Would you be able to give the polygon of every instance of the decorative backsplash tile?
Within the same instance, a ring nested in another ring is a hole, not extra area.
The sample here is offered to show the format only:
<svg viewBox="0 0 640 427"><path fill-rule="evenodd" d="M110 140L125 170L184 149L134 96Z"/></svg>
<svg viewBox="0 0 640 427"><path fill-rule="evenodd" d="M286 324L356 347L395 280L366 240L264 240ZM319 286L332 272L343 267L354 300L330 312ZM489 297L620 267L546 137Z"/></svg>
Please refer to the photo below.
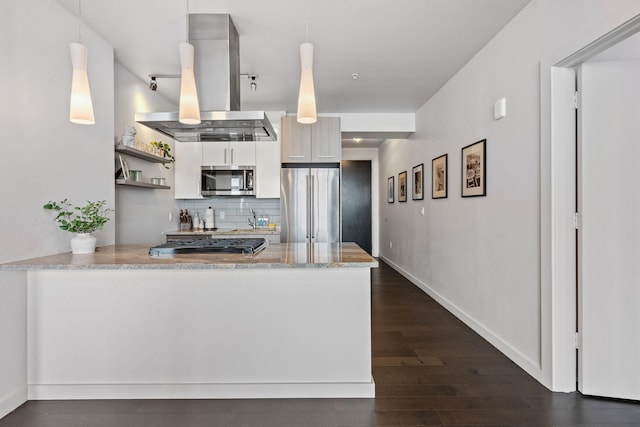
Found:
<svg viewBox="0 0 640 427"><path fill-rule="evenodd" d="M254 210L257 216L262 216L266 215L269 219L269 223L280 225L280 199L258 199L251 197L242 198L240 197L215 197L201 200L184 200L179 203L179 209L187 209L193 217L197 213L203 218L208 207L213 207L215 214L215 226L220 229L250 228L247 219L252 217L250 210ZM221 212L224 212L224 218L221 218Z"/></svg>

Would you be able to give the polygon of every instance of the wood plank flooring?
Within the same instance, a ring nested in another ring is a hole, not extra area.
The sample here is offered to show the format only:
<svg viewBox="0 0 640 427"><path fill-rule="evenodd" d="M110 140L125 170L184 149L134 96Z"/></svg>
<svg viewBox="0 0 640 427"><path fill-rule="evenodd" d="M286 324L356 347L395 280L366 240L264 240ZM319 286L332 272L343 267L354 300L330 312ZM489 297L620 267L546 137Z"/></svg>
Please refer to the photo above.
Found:
<svg viewBox="0 0 640 427"><path fill-rule="evenodd" d="M550 426L640 426L640 403L583 397L577 393L565 394L551 393L429 297L382 262L380 268L372 271L373 374L376 382L376 399L176 400L54 401L29 401L0 421L0 427L84 427L129 426L133 427L198 426L427 426L432 425L479 426L527 425Z"/></svg>

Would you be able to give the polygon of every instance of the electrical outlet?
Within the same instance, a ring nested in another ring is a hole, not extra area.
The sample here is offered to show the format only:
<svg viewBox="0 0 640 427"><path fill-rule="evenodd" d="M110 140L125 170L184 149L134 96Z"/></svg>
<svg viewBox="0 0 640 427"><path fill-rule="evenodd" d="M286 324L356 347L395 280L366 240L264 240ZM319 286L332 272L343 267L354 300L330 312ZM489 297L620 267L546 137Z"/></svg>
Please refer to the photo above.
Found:
<svg viewBox="0 0 640 427"><path fill-rule="evenodd" d="M393 246L392 241L389 241L389 248L392 248Z"/></svg>
<svg viewBox="0 0 640 427"><path fill-rule="evenodd" d="M219 211L219 219L225 219L225 212L223 211Z"/></svg>
<svg viewBox="0 0 640 427"><path fill-rule="evenodd" d="M168 218L169 222L172 222L172 212L169 212Z"/></svg>

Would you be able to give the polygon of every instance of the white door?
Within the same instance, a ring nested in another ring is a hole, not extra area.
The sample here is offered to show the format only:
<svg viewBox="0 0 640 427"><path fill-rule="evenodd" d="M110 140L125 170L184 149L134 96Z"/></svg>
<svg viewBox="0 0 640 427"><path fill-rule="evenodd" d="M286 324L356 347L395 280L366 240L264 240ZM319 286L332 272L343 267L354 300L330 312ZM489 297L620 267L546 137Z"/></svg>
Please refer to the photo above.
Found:
<svg viewBox="0 0 640 427"><path fill-rule="evenodd" d="M579 208L581 215L579 238L579 280L578 299L580 340L578 382L581 393L592 395L640 400L640 60L611 62L596 62L583 64L580 75L581 103L579 125Z"/></svg>

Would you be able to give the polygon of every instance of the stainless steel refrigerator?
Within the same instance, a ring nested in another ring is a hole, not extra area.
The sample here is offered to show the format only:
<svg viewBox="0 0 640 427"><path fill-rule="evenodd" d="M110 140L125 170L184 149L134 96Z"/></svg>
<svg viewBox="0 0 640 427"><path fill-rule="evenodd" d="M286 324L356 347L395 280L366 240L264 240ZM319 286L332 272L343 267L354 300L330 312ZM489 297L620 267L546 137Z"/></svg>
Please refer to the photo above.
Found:
<svg viewBox="0 0 640 427"><path fill-rule="evenodd" d="M308 163L305 167L282 167L281 174L281 242L300 242L304 243L337 242L341 241L340 212L340 171L338 167L310 167Z"/></svg>

